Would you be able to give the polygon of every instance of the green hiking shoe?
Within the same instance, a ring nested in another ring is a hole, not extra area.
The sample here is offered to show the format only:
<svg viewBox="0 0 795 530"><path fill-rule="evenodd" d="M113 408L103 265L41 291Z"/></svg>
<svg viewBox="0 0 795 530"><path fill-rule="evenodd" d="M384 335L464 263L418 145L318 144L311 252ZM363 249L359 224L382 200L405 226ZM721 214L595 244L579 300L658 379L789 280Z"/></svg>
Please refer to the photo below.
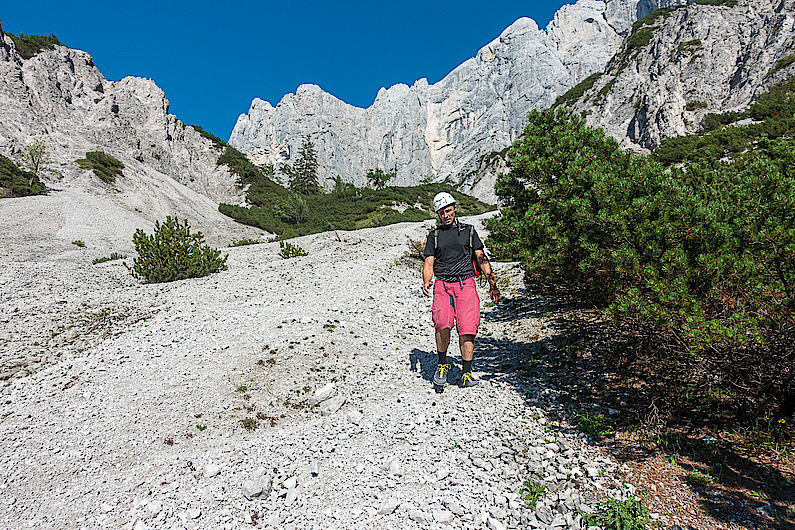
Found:
<svg viewBox="0 0 795 530"><path fill-rule="evenodd" d="M462 374L461 380L460 384L462 388L467 388L477 386L480 384L480 380L474 379L471 372L467 372Z"/></svg>
<svg viewBox="0 0 795 530"><path fill-rule="evenodd" d="M447 374L451 369L451 365L446 363L447 364L438 364L435 372L433 378L433 383L436 385L444 385L447 380Z"/></svg>

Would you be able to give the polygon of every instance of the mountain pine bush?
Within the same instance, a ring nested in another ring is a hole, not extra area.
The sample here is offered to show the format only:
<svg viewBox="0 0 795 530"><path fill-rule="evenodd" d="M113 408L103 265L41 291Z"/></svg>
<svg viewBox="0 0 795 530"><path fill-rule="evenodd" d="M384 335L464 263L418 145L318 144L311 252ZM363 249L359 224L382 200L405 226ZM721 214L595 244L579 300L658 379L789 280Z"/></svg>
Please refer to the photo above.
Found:
<svg viewBox="0 0 795 530"><path fill-rule="evenodd" d="M123 176L122 170L126 166L120 161L111 155L100 151L86 152L86 157L81 159L75 160L79 167L92 170L97 177L104 182L109 183L114 182L117 176Z"/></svg>
<svg viewBox="0 0 795 530"><path fill-rule="evenodd" d="M584 120L565 108L531 112L524 134L509 153L513 163L510 172L499 177L495 189L505 207L501 216L485 221L491 233L487 244L498 258L523 261L528 285L546 284L565 288L598 305L619 324L654 339L646 342L657 345L660 357L644 368L660 378L694 377L691 368L697 363L704 385L718 384L770 399L785 400L794 395L792 372L795 314L795 141L788 137L765 141L763 150L750 150L732 163L708 159L679 168L663 166L654 159L624 151L602 131L586 127Z"/></svg>
<svg viewBox="0 0 795 530"><path fill-rule="evenodd" d="M148 283L155 283L202 277L226 268L227 255L221 255L220 251L205 245L202 232L191 234L187 220L183 223L170 216L161 224L158 220L155 224L155 232L149 236L142 230L136 230L133 240L138 256L134 259L131 271L134 276Z"/></svg>

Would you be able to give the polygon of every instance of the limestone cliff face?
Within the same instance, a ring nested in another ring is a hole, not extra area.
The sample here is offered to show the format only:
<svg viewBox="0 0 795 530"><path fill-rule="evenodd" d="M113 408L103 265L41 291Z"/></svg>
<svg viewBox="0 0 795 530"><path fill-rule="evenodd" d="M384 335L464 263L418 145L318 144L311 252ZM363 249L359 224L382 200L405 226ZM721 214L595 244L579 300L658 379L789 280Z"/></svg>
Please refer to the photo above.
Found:
<svg viewBox="0 0 795 530"><path fill-rule="evenodd" d="M216 232L241 232L232 222L217 212L217 203L221 201L237 203L242 201L242 193L235 184L235 177L223 166L215 166L221 149L168 112L168 99L152 80L130 77L114 82L106 80L95 66L89 54L62 46L41 52L24 61L17 52L11 39L0 32L0 106L3 118L0 122L0 153L19 161L25 145L38 138L51 147L52 168L56 172L42 174L45 184L58 189L77 188L105 196L111 201L141 216L143 225L170 214L185 217L210 237ZM93 150L104 151L125 163L124 175L111 186L102 183L89 171L82 170L74 161Z"/></svg>
<svg viewBox="0 0 795 530"><path fill-rule="evenodd" d="M494 199L489 183L477 185L483 176L477 170L486 154L511 144L520 134L530 110L550 106L557 96L592 73L601 71L621 45L624 33L638 17L663 4L676 3L642 0L580 0L575 4L562 7L544 31L530 18L520 18L484 47L440 81L432 85L422 78L411 86L400 84L379 91L373 104L365 109L346 104L315 85L301 85L294 94L288 94L275 106L260 99L253 100L248 113L240 116L230 138L230 144L245 153L256 163L288 164L297 152L304 135L309 135L318 153L321 181L327 183L338 175L347 181L362 185L367 168L380 168L398 173L394 184L406 185L417 184L424 178L451 181L466 190L485 190L480 197Z"/></svg>
<svg viewBox="0 0 795 530"><path fill-rule="evenodd" d="M652 149L658 145L662 138L696 132L705 114L743 109L748 106L754 97L774 84L795 74L795 63L777 70L776 63L795 51L795 0L740 0L735 7L690 5L676 9L641 29L652 36L648 43L632 50L622 49L611 62L602 76L572 107L586 113L589 124L604 128L625 146L639 150Z"/></svg>

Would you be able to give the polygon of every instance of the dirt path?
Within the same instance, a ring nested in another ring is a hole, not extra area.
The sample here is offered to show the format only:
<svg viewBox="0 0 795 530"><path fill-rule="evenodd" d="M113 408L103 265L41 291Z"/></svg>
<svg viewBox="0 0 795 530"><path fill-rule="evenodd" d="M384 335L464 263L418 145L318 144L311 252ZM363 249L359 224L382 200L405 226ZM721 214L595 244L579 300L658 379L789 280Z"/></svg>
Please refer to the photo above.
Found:
<svg viewBox="0 0 795 530"><path fill-rule="evenodd" d="M464 390L452 385L436 390L430 381L435 362L430 327L430 300L420 295L418 266L402 259L408 238L422 239L428 227L410 223L354 232L317 234L296 240L310 255L288 260L279 259L275 242L229 249L229 270L204 278L159 285L138 285L119 261L94 265L78 252L40 255L35 262L7 260L2 273L2 361L11 375L1 390L0 525L10 527L232 528L251 524L275 528L357 528L371 524L390 528L581 527L579 511L592 509L585 492L599 490L611 496L623 496L634 489L613 478L615 466L577 432L553 419L557 393L542 380L517 378L516 368L528 344L516 338L547 335L541 314L508 315L486 305L475 365L482 387ZM519 269L509 264L496 265L508 298L520 284ZM527 507L519 492L527 480L546 488L534 510ZM18 358L33 359L24 371L10 367ZM326 385L334 386L329 395L310 399Z"/></svg>

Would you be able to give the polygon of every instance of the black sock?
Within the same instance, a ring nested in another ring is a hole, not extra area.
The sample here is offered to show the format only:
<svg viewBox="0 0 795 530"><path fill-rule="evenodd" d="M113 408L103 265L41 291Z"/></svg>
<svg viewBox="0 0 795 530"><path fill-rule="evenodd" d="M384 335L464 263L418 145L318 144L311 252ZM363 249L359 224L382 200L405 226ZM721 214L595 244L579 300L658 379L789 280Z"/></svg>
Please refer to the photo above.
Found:
<svg viewBox="0 0 795 530"><path fill-rule="evenodd" d="M464 373L471 372L472 362L472 360L466 361L467 360L462 360L462 373Z"/></svg>
<svg viewBox="0 0 795 530"><path fill-rule="evenodd" d="M442 351L438 352L438 364L441 365L443 364L447 364L447 359L446 355L448 354L445 352L440 352Z"/></svg>

